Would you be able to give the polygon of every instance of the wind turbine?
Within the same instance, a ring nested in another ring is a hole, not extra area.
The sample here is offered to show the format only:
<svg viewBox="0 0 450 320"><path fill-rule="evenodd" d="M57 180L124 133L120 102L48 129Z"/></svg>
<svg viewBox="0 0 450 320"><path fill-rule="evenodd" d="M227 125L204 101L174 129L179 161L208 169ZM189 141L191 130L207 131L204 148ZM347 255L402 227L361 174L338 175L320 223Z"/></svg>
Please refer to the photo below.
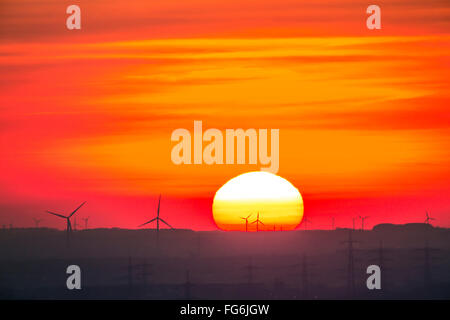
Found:
<svg viewBox="0 0 450 320"><path fill-rule="evenodd" d="M141 227L150 223L154 221L156 221L156 225L157 235L159 235L159 229L160 229L159 225L160 221L162 222L172 229L174 229L173 227L160 217L160 208L161 194L159 197L158 203L157 216L154 218L140 225L139 227Z"/></svg>
<svg viewBox="0 0 450 320"><path fill-rule="evenodd" d="M304 220L305 230L307 230L307 225L308 223L312 223L309 219L305 218L304 217L303 222Z"/></svg>
<svg viewBox="0 0 450 320"><path fill-rule="evenodd" d="M359 216L359 218L360 218L362 223L362 227L361 230L364 231L364 223L365 219L369 218L369 216L366 216L362 217L364 216Z"/></svg>
<svg viewBox="0 0 450 320"><path fill-rule="evenodd" d="M259 229L259 224L262 223L260 224L265 225L259 218L259 211L257 214L257 220L253 221L251 224L257 223L256 224L256 230L258 233Z"/></svg>
<svg viewBox="0 0 450 320"><path fill-rule="evenodd" d="M66 216L56 213L49 211L45 211L48 213L64 219L66 219L67 227L66 229L67 233L67 244L69 244L69 235L72 230L72 226L70 220L70 219L86 202L85 200L81 205L76 208L70 215Z"/></svg>
<svg viewBox="0 0 450 320"><path fill-rule="evenodd" d="M85 223L85 229L88 229L88 221L90 217L86 217L88 218L83 218L83 220Z"/></svg>
<svg viewBox="0 0 450 320"><path fill-rule="evenodd" d="M249 214L248 216L244 218L245 217L242 217L240 218L245 220L245 232L248 232L248 221L249 217L253 214Z"/></svg>
<svg viewBox="0 0 450 320"><path fill-rule="evenodd" d="M43 221L43 219L41 219L33 218L33 219L35 223L35 227L38 228L39 228L39 223Z"/></svg>
<svg viewBox="0 0 450 320"><path fill-rule="evenodd" d="M48 211L46 211L46 212L59 217L62 218L66 219L67 225L66 231L68 232L72 231L72 227L71 224L70 219L86 202L85 200L81 205L76 208L70 215L66 216L54 212Z"/></svg>
<svg viewBox="0 0 450 320"><path fill-rule="evenodd" d="M74 226L73 230L77 230L77 228L79 225L77 222L77 220L75 216L74 219Z"/></svg>
<svg viewBox="0 0 450 320"><path fill-rule="evenodd" d="M426 224L430 224L430 221L433 220L437 220L434 218L430 217L428 211L426 211L426 218L425 222Z"/></svg>

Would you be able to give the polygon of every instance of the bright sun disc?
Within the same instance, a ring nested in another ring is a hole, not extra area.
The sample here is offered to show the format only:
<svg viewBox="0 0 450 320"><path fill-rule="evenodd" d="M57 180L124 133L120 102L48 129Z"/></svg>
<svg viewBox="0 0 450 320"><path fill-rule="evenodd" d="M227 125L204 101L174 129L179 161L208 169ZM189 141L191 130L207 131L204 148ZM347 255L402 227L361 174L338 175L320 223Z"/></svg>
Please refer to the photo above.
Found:
<svg viewBox="0 0 450 320"><path fill-rule="evenodd" d="M296 228L300 223L303 217L303 201L299 191L289 181L274 174L261 171L256 172L251 172L242 174L228 181L216 192L213 203L213 217L216 224L220 229L229 231L233 230L246 231L256 231L256 223L254 223L259 212L259 218L262 223L259 226L259 230L291 230ZM248 222L247 227L245 219L248 217Z"/></svg>

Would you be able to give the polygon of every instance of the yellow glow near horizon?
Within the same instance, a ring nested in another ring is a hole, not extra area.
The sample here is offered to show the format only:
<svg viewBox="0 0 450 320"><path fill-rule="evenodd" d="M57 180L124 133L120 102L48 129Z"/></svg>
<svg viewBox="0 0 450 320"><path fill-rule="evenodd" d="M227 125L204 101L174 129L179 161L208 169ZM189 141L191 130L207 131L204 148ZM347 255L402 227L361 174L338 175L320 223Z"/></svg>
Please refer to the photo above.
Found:
<svg viewBox="0 0 450 320"><path fill-rule="evenodd" d="M267 172L259 171L261 172L251 172L242 174L230 180L221 187L216 193L213 203L213 214L214 220L220 229L229 231L233 230L246 231L245 218L249 216L247 225L248 231L256 231L256 223L251 223L256 220L259 212L259 219L264 224L259 226L259 230L291 230L298 226L303 217L303 201L299 191L289 181L274 174Z"/></svg>

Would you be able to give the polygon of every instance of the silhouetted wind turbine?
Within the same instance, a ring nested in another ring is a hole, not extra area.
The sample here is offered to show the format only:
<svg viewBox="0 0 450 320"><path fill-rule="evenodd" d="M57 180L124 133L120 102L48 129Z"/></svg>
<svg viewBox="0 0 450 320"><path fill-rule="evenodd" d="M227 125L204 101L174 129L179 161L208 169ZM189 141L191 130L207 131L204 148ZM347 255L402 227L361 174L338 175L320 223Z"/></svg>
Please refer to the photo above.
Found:
<svg viewBox="0 0 450 320"><path fill-rule="evenodd" d="M175 229L158 215L160 215L160 206L161 196L160 194L158 204L157 215L156 217L140 225L139 227L141 227L148 224L154 222L152 221L156 221L156 225L157 235L159 234L159 228L160 230L159 224L160 220L162 222L172 229Z"/></svg>
<svg viewBox="0 0 450 320"><path fill-rule="evenodd" d="M43 219L41 219L33 218L33 219L35 223L35 227L38 228L39 228L39 223L43 221Z"/></svg>
<svg viewBox="0 0 450 320"><path fill-rule="evenodd" d="M62 218L66 219L67 227L66 229L67 233L67 245L69 240L69 235L72 230L72 226L70 220L70 219L86 202L85 200L81 205L76 208L70 215L66 216L56 213L50 211L46 211L46 212L59 217Z"/></svg>
<svg viewBox="0 0 450 320"><path fill-rule="evenodd" d="M244 218L245 217L242 217L240 218L245 220L245 232L248 232L248 221L249 217L253 214L249 214L248 216Z"/></svg>
<svg viewBox="0 0 450 320"><path fill-rule="evenodd" d="M359 217L361 220L362 225L361 230L364 231L364 223L365 219L369 218L369 216L366 216L362 217L364 216L359 216Z"/></svg>
<svg viewBox="0 0 450 320"><path fill-rule="evenodd" d="M433 220L437 220L434 218L430 217L428 211L426 211L426 217L425 222L426 224L430 224L430 221Z"/></svg>
<svg viewBox="0 0 450 320"><path fill-rule="evenodd" d="M72 231L72 227L71 225L70 218L87 202L85 201L73 211L70 215L66 216L56 213L50 211L46 211L46 212L59 217L62 218L66 219L67 225L67 229L65 230L69 232Z"/></svg>
<svg viewBox="0 0 450 320"><path fill-rule="evenodd" d="M308 223L312 223L309 219L305 218L302 220L304 220L305 230L307 230L307 225Z"/></svg>
<svg viewBox="0 0 450 320"><path fill-rule="evenodd" d="M88 221L90 217L86 217L88 218L83 218L83 220L85 223L85 229L88 229Z"/></svg>
<svg viewBox="0 0 450 320"><path fill-rule="evenodd" d="M265 225L259 218L259 211L257 214L257 220L253 221L251 224L257 223L256 224L256 230L258 233L259 229L259 224Z"/></svg>
<svg viewBox="0 0 450 320"><path fill-rule="evenodd" d="M77 230L77 228L79 225L77 222L76 216L74 219L74 226L73 230Z"/></svg>

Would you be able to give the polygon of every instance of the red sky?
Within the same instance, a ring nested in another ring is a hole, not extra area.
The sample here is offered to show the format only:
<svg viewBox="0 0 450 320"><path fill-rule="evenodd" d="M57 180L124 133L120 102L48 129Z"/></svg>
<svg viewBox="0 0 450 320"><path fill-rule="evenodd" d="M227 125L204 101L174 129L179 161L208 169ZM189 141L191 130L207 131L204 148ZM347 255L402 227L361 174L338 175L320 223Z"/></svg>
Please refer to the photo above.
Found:
<svg viewBox="0 0 450 320"><path fill-rule="evenodd" d="M229 179L243 172L259 169L259 165L176 166L170 161L171 132L179 127L193 130L193 120L202 120L206 128L280 128L280 175L293 183L303 195L306 215L313 223L310 227L327 228L334 216L338 226L351 226L353 215L369 215L367 227L383 222L401 223L424 221L424 210L429 210L439 226L450 227L450 130L449 101L450 5L445 1L377 1L382 11L382 30L367 30L365 24L367 3L362 1L189 1L76 1L82 11L82 30L68 31L65 26L67 2L8 0L0 4L0 125L1 135L0 224L31 226L33 217L45 218L44 225L61 228L63 223L56 218L45 215L44 210L68 212L84 200L89 201L79 213L79 218L91 216L92 227L118 227L133 228L155 214L158 193L162 193L162 214L174 227L213 230L215 226L211 217L211 204L215 191Z"/></svg>

